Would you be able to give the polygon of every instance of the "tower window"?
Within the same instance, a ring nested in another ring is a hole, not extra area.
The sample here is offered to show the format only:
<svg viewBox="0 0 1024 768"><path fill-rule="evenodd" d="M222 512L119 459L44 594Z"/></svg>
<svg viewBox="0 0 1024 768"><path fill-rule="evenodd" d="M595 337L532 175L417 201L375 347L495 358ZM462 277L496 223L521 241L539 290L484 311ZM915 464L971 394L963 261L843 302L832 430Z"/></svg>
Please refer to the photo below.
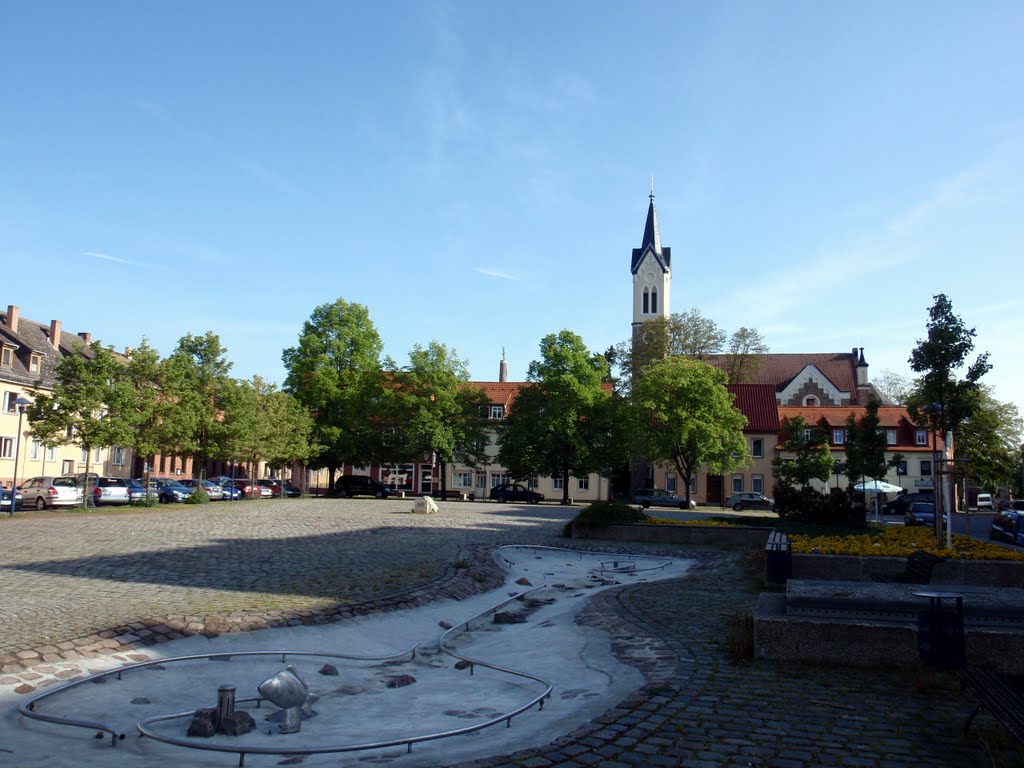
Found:
<svg viewBox="0 0 1024 768"><path fill-rule="evenodd" d="M657 290L652 288L651 295L651 313L655 314L658 312Z"/></svg>
<svg viewBox="0 0 1024 768"><path fill-rule="evenodd" d="M650 311L649 307L650 297L649 291L646 287L643 292L643 314L648 314Z"/></svg>

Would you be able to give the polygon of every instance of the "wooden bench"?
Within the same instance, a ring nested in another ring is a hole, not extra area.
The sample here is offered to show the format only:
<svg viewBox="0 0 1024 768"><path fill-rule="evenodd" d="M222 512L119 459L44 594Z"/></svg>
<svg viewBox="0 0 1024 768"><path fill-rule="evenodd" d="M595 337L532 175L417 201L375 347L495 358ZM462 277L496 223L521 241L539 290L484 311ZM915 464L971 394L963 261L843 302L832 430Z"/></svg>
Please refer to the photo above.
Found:
<svg viewBox="0 0 1024 768"><path fill-rule="evenodd" d="M967 666L958 671L962 689L969 690L979 700L979 705L968 717L963 731L966 736L974 719L982 709L988 709L997 720L1020 742L1024 744L1024 691L1019 684L1015 684L1011 679L984 669Z"/></svg>
<svg viewBox="0 0 1024 768"><path fill-rule="evenodd" d="M872 576L872 580L878 582L887 582L921 584L927 584L931 582L932 573L936 565L945 561L945 558L920 550L915 550L907 559L904 573L891 575L885 574L876 574Z"/></svg>

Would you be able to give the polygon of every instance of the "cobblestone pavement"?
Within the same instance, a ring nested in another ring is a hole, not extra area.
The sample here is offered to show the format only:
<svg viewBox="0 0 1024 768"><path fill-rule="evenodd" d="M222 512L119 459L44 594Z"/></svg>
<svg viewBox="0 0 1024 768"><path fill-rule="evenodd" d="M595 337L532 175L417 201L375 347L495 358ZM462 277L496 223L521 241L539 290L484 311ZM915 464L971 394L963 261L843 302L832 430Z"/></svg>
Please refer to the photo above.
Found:
<svg viewBox="0 0 1024 768"><path fill-rule="evenodd" d="M61 675L59 666L101 655L130 660L149 645L187 634L238 631L282 624L322 623L360 612L412 606L440 596L459 597L497 584L498 574L485 549L499 543L567 544L557 535L573 511L552 506L522 507L477 503L447 503L436 516L407 516L410 501L311 500L174 507L140 514L26 516L0 522L0 683L21 679L26 692ZM680 580L624 588L597 594L579 621L607 630L619 657L639 667L648 683L595 721L543 748L462 764L461 768L507 768L656 766L802 768L837 765L846 768L1006 768L1024 765L1024 751L998 737L993 721L983 712L969 738L957 736L973 702L946 676L925 673L728 661L729 631L738 616L752 608L759 587L752 568L736 555L715 550L673 549L699 561L691 576Z"/></svg>

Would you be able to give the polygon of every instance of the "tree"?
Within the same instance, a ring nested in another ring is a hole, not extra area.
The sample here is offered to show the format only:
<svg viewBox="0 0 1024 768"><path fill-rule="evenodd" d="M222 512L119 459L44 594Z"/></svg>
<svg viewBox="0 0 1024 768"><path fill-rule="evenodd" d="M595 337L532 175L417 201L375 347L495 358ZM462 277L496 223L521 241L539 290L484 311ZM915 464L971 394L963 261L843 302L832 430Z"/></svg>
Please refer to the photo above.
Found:
<svg viewBox="0 0 1024 768"><path fill-rule="evenodd" d="M508 416L499 426L499 459L515 479L524 479L536 474L544 474L563 479L563 503L569 503L569 475L585 476L598 469L603 457L592 448L585 421L598 418L597 412L612 395L601 384L608 374L608 364L604 357L590 353L579 336L567 330L543 337L540 345L541 359L530 363L527 378L531 385L521 389Z"/></svg>
<svg viewBox="0 0 1024 768"><path fill-rule="evenodd" d="M816 479L826 483L832 473L834 464L828 447L827 436L821 428L808 425L801 416L783 422L783 436L780 454L773 458L772 465L777 485L786 486L798 486L802 489L809 489L811 481ZM781 451L792 455L788 457L782 457Z"/></svg>
<svg viewBox="0 0 1024 768"><path fill-rule="evenodd" d="M888 457L888 443L886 431L880 427L878 412L881 403L875 398L870 398L866 406L864 416L859 420L852 412L847 419L845 451L846 459L845 473L851 486L868 479L883 480L889 468L894 467L903 461L901 453Z"/></svg>
<svg viewBox="0 0 1024 768"><path fill-rule="evenodd" d="M132 389L134 406L129 416L131 427L131 445L137 456L145 458L147 488L153 457L164 450L165 444L163 425L164 415L168 402L161 392L161 363L158 352L143 338L139 346L128 355L128 362L125 368L125 382Z"/></svg>
<svg viewBox="0 0 1024 768"><path fill-rule="evenodd" d="M881 371L879 375L873 377L872 385L893 404L899 406L906 406L914 387L914 383L908 377L886 369Z"/></svg>
<svg viewBox="0 0 1024 768"><path fill-rule="evenodd" d="M769 348L760 333L755 329L741 327L730 338L726 352L725 367L729 384L751 383L755 381L760 370L763 360L762 356L769 352Z"/></svg>
<svg viewBox="0 0 1024 768"><path fill-rule="evenodd" d="M688 507L692 477L704 465L711 474L723 474L747 463L749 456L743 432L747 420L734 405L732 396L726 388L726 373L696 360L671 357L650 365L641 371L633 391L634 426L638 451L647 460L653 462L666 461L672 463L684 483Z"/></svg>
<svg viewBox="0 0 1024 768"><path fill-rule="evenodd" d="M297 346L284 350L282 357L287 372L285 387L313 417L313 442L316 447L311 457L311 466L328 468L330 485L333 489L336 470L347 462L360 466L370 464L381 455L384 400L388 395L381 372L382 342L366 307L339 298L335 302L318 306L304 324Z"/></svg>
<svg viewBox="0 0 1024 768"><path fill-rule="evenodd" d="M132 390L125 382L124 364L97 342L62 358L54 370L54 387L51 393L38 395L27 411L32 435L49 444L77 444L86 456L84 506L91 502L91 494L89 487L90 463L93 449L104 446L129 444L131 437L131 423L129 415L133 405Z"/></svg>
<svg viewBox="0 0 1024 768"><path fill-rule="evenodd" d="M908 401L908 410L915 423L925 424L942 436L945 456L949 455L949 439L974 412L978 400L977 393L980 379L991 369L987 353L981 354L968 366L964 380L958 380L955 375L963 366L974 345L975 330L966 328L961 319L953 313L951 301L943 294L937 294L930 310L926 339L919 340L909 359L913 371L921 375ZM944 508L951 509L951 502L944 479L947 475L943 473L937 476L944 481L940 497ZM943 525L943 514L935 514L936 537L941 545Z"/></svg>
<svg viewBox="0 0 1024 768"><path fill-rule="evenodd" d="M411 455L430 455L438 460L441 477L440 491L446 497L446 466L456 458L470 466L477 466L485 461L481 447L487 438L486 422L480 411L487 405L486 393L470 385L468 367L455 351L434 340L426 348L416 344L409 354L409 364L396 377L395 393L399 401L400 419L396 429L403 433L398 443L405 446Z"/></svg>
<svg viewBox="0 0 1024 768"><path fill-rule="evenodd" d="M1024 424L1016 405L996 400L990 387L979 385L977 393L977 400L972 414L962 423L954 445L955 457L959 466L963 466L970 479L982 485L986 491L994 493L1002 486L1012 487L1021 453L1021 443Z"/></svg>
<svg viewBox="0 0 1024 768"><path fill-rule="evenodd" d="M254 468L262 461L274 467L305 459L309 451L309 435L312 428L312 419L304 408L289 394L281 392L257 375L250 381L234 382L226 399L224 418L230 437L230 456L242 458Z"/></svg>
<svg viewBox="0 0 1024 768"><path fill-rule="evenodd" d="M225 444L228 432L223 413L230 384L229 373L232 364L226 360L226 352L217 335L210 331L200 337L188 334L180 339L174 352L163 363L161 380L163 393L168 401L168 407L164 409L162 421L163 440L167 449L180 455L191 455L202 477L205 470L205 462L213 458L222 458L226 455Z"/></svg>
<svg viewBox="0 0 1024 768"><path fill-rule="evenodd" d="M616 345L616 361L634 375L647 365L669 356L678 356L699 360L703 360L722 351L726 341L726 333L712 320L703 316L697 309L673 314L667 319L657 318L646 322L638 329L634 338Z"/></svg>

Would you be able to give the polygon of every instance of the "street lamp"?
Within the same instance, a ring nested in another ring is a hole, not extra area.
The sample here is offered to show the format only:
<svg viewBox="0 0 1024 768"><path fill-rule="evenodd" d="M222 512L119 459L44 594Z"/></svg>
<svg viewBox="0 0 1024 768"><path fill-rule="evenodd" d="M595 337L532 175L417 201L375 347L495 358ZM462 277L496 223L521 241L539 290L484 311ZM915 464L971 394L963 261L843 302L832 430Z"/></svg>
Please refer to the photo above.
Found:
<svg viewBox="0 0 1024 768"><path fill-rule="evenodd" d="M12 482L12 495L9 516L13 516L16 508L17 498L17 474L20 449L20 442L22 434L22 422L26 407L33 402L22 396L17 398L15 402L19 416L18 421L18 432L16 437L14 463Z"/></svg>

